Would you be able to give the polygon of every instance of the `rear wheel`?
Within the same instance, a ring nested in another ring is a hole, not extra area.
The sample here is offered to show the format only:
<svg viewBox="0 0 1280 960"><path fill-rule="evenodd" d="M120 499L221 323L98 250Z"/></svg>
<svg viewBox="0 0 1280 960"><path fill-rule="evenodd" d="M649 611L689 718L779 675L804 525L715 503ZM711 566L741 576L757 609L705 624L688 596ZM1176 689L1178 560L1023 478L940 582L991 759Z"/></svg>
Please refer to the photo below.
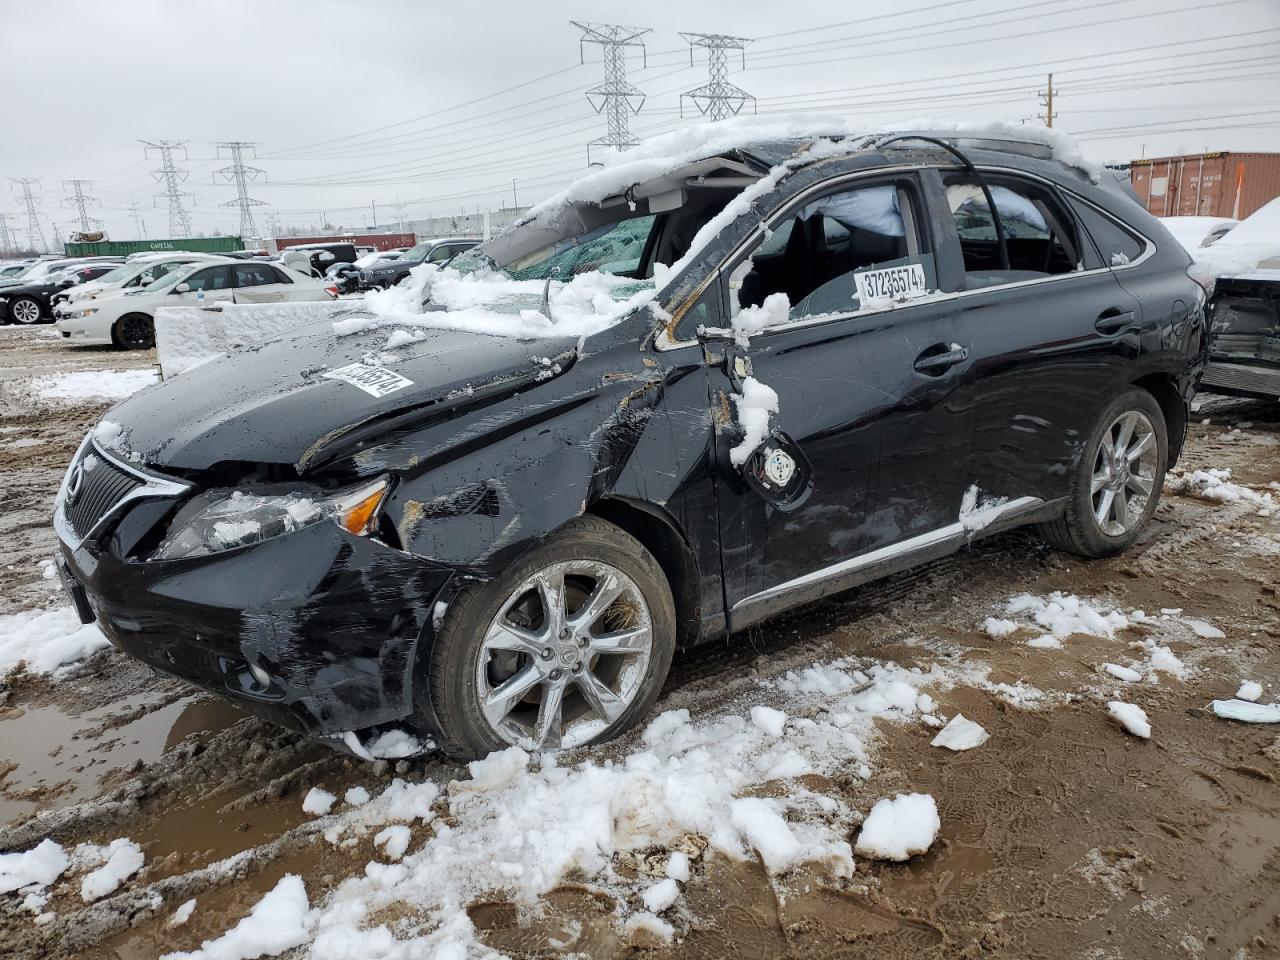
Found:
<svg viewBox="0 0 1280 960"><path fill-rule="evenodd" d="M154 323L152 318L144 314L128 314L116 321L112 329L112 339L116 346L125 349L148 349L154 346Z"/></svg>
<svg viewBox="0 0 1280 960"><path fill-rule="evenodd" d="M669 668L675 644L675 609L666 579L654 556L625 532L595 517L578 518L494 581L464 588L450 603L431 654L431 699L446 741L441 745L450 755L470 759L513 744L528 750L548 751L601 742L619 735L644 717L656 699Z"/></svg>
<svg viewBox="0 0 1280 960"><path fill-rule="evenodd" d="M12 319L19 324L29 325L39 322L41 315L39 303L34 299L27 297L18 297L9 304L9 312Z"/></svg>
<svg viewBox="0 0 1280 960"><path fill-rule="evenodd" d="M1101 557L1121 552L1135 542L1157 506L1167 466L1167 431L1162 411L1152 395L1137 387L1128 390L1105 407L1076 467L1064 516L1040 528L1048 541L1056 547L1088 557Z"/></svg>

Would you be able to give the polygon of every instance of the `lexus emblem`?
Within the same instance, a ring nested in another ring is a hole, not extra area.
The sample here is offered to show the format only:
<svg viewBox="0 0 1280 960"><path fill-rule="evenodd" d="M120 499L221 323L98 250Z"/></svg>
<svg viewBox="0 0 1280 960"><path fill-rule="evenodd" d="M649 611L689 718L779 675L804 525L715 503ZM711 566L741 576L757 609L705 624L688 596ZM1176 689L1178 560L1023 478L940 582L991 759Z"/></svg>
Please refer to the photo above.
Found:
<svg viewBox="0 0 1280 960"><path fill-rule="evenodd" d="M83 461L75 463L67 479L66 494L65 499L67 504L70 505L74 502L79 493L83 483Z"/></svg>

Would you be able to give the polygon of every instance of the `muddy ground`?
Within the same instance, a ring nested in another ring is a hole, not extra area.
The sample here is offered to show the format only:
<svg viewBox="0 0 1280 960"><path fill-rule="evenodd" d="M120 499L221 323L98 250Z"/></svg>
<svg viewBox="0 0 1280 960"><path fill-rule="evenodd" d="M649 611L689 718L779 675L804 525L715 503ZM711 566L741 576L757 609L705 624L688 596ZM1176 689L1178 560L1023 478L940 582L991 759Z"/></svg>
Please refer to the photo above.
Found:
<svg viewBox="0 0 1280 960"><path fill-rule="evenodd" d="M910 788L936 797L944 832L929 854L903 866L860 862L852 879L834 879L815 867L770 880L758 864L708 856L695 864L677 944L643 952L654 957L1103 958L1280 957L1280 727L1231 723L1206 712L1209 699L1230 697L1245 676L1264 682L1273 700L1280 675L1280 517L1259 517L1254 507L1167 495L1141 543L1123 558L1090 563L1049 550L1028 531L999 536L945 561L832 599L725 642L677 658L659 709L687 707L697 714L730 707L760 679L853 653L913 665L951 657L978 658L992 665L992 680L1027 683L1047 693L1039 708L1018 708L990 692L962 686L940 697L942 709L980 722L992 736L980 749L954 755L932 748L928 728L885 724L874 779L809 777L807 788L845 797L863 811L880 796ZM370 859L368 846L343 851L322 842L299 802L309 785L379 787L397 773L397 766L360 764L263 724L110 651L77 667L57 683L19 675L0 682L0 850L23 849L50 835L65 846L129 836L143 845L147 866L116 894L90 907L63 891L50 903L58 919L39 927L12 897L0 897L0 957L149 957L197 945L232 926L286 872L302 873L314 902ZM0 615L62 601L42 569L55 550L48 518L52 497L73 448L107 404L39 401L30 378L73 369L122 369L152 364L154 356L64 347L38 331L2 329L0 338ZM1102 705L1116 690L1096 669L1117 654L1115 641L1074 637L1065 651L1031 649L1015 639L993 640L977 627L1014 593L1057 591L1103 599L1125 610L1179 608L1222 629L1227 638L1174 643L1193 674L1125 691L1149 713L1155 733L1149 743L1128 737L1108 721ZM642 949L622 941L608 897L567 884L531 919L502 901L474 904L470 914L488 944L513 956L624 956ZM1261 489L1280 478L1280 405L1204 397L1181 466L1231 468L1234 480ZM446 783L461 771L431 759L397 764L400 775ZM201 906L189 924L171 932L163 923L177 905L194 895ZM634 737L598 753L619 755L634 747Z"/></svg>

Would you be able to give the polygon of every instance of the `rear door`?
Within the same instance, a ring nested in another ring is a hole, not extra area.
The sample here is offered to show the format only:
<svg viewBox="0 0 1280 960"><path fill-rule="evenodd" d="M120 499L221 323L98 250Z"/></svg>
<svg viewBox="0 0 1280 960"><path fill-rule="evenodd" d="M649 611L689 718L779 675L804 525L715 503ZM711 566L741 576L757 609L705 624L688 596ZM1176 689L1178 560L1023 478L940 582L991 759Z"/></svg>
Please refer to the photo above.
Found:
<svg viewBox="0 0 1280 960"><path fill-rule="evenodd" d="M947 173L930 193L952 230L945 255L952 259L943 272L953 279L962 339L972 358L953 399L972 415L973 440L965 477L977 506L996 501L1053 500L1066 495L1069 474L1102 406L1133 378L1134 362L1142 351L1145 326L1141 303L1121 286L1110 268L1103 266L1065 197L1049 182L1001 171L984 173L996 207L994 215L980 186L969 172ZM1003 263L994 218L1002 223L1009 263Z"/></svg>
<svg viewBox="0 0 1280 960"><path fill-rule="evenodd" d="M286 286L280 282L275 272L269 264L252 262L238 262L230 266L234 277L234 298L236 303L258 303L281 302L286 298Z"/></svg>
<svg viewBox="0 0 1280 960"><path fill-rule="evenodd" d="M968 362L960 346L955 303L926 293L936 287L932 235L916 177L904 174L880 178L861 177L798 204L786 218L772 220L767 238L731 270L727 310L731 316L743 308L776 309L779 294L795 305L751 337L747 347L729 345L710 375L719 464L721 533L727 603L733 629L794 604L839 590L889 557L914 555L957 525L964 492L958 468L968 458L971 412L953 401ZM776 392L779 403L772 422L787 434L812 468L812 493L798 505L778 508L744 480L729 451L742 439L734 363L739 354L750 361L753 378ZM918 295L895 302L881 293L905 282Z"/></svg>

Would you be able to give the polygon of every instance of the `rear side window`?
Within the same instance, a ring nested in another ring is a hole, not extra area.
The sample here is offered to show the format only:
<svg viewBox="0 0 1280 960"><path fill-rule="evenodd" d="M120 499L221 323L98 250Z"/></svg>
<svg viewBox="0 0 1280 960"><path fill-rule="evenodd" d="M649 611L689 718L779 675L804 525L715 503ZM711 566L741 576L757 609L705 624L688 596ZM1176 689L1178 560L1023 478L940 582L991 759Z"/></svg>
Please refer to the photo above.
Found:
<svg viewBox="0 0 1280 960"><path fill-rule="evenodd" d="M291 277L283 270L273 265L267 264L263 265L271 270L276 283L293 283Z"/></svg>
<svg viewBox="0 0 1280 960"><path fill-rule="evenodd" d="M277 282L274 272L265 264L236 264L233 268L235 276L235 286L240 287L246 287L271 284Z"/></svg>
<svg viewBox="0 0 1280 960"><path fill-rule="evenodd" d="M1079 233L1075 219L1052 190L1033 183L1002 177L986 177L995 206L993 212L981 185L965 174L945 178L946 194L964 260L966 288L970 289L1035 279L1082 270ZM1008 266L1003 265L996 223L997 217L1003 229L1008 256Z"/></svg>
<svg viewBox="0 0 1280 960"><path fill-rule="evenodd" d="M786 294L789 320L832 314L845 314L937 288L933 259L917 228L919 206L909 181L843 189L807 203L776 225L753 252L740 283L730 282L736 298L735 309L758 307L774 294Z"/></svg>
<svg viewBox="0 0 1280 960"><path fill-rule="evenodd" d="M1145 249L1145 242L1111 218L1085 203L1073 200L1072 206L1096 247L1096 251L1086 249L1086 264L1091 267L1126 265L1141 256ZM1099 260L1094 254L1100 254Z"/></svg>

